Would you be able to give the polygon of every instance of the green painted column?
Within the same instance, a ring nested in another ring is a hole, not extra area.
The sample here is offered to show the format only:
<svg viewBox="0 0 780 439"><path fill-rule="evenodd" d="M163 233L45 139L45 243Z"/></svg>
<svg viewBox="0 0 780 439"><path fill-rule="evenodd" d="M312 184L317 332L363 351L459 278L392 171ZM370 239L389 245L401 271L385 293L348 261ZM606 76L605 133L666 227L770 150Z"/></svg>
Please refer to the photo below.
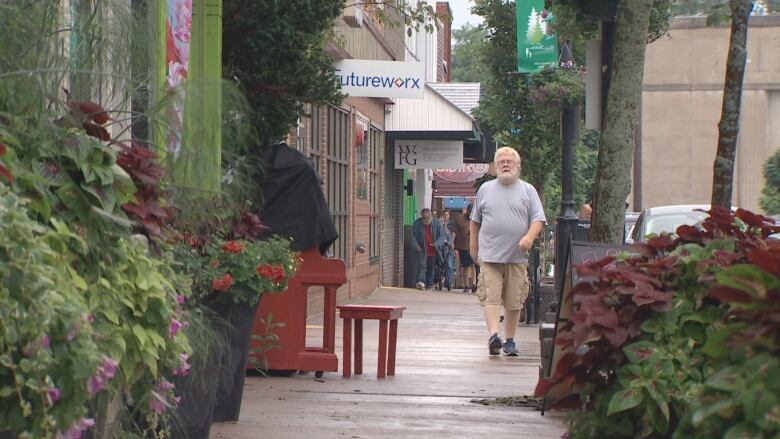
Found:
<svg viewBox="0 0 780 439"><path fill-rule="evenodd" d="M405 226L409 226L413 224L417 217L417 199L416 194L408 197L404 192L403 215L403 223ZM406 182L410 177L409 169L404 171L403 181Z"/></svg>
<svg viewBox="0 0 780 439"><path fill-rule="evenodd" d="M222 4L221 0L193 0L192 32L186 97L184 135L185 143L195 149L195 160L189 160L182 176L184 184L210 191L219 191L221 175L221 139L222 103L221 82L222 58L222 27L221 16Z"/></svg>

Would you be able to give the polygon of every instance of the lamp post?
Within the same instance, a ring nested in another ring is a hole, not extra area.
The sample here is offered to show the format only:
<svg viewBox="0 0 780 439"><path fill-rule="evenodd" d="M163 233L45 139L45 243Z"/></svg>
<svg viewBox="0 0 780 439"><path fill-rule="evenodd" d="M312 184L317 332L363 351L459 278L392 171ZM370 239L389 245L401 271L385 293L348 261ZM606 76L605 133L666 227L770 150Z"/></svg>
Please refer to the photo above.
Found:
<svg viewBox="0 0 780 439"><path fill-rule="evenodd" d="M557 292L561 290L566 269L566 262L565 258L572 233L577 226L579 220L574 208L573 189L573 149L574 143L579 137L580 120L579 105L566 105L561 112L562 167L562 198L559 217L557 219L555 231L555 284ZM573 60L571 52L570 42L566 41L562 46L561 53L561 60L563 65L570 65Z"/></svg>

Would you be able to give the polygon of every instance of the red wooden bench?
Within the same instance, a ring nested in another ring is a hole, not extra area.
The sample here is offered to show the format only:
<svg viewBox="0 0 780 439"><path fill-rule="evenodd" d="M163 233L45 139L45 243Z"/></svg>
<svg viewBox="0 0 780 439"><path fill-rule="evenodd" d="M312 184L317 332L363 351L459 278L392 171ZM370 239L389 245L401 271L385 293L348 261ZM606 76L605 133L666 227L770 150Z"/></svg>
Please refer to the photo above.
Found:
<svg viewBox="0 0 780 439"><path fill-rule="evenodd" d="M351 377L352 331L352 320L354 320L354 373L358 375L362 374L362 337L363 319L379 320L379 336L378 359L377 378L385 378L385 375L395 375L397 328L398 321L407 307L399 306L344 305L337 307L343 322L343 377ZM390 325L388 344L388 320Z"/></svg>

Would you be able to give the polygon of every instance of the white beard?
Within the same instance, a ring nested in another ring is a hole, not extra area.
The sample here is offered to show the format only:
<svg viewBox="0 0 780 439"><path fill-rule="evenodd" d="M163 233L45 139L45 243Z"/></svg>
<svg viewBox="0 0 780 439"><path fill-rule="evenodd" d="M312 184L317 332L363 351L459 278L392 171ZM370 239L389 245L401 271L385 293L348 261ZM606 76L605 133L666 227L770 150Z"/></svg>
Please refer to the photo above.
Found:
<svg viewBox="0 0 780 439"><path fill-rule="evenodd" d="M497 178L502 185L508 186L516 183L519 177L519 172L512 172L510 173L499 173Z"/></svg>

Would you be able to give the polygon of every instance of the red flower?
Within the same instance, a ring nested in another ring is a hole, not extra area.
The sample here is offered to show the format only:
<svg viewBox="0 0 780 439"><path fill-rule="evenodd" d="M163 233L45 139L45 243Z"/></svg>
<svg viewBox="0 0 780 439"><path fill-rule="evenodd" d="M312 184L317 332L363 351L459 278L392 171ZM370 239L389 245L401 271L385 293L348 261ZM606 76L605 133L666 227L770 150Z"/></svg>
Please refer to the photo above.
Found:
<svg viewBox="0 0 780 439"><path fill-rule="evenodd" d="M212 287L215 291L226 292L229 290L232 285L233 277L229 274L227 274L221 278L214 279L212 282Z"/></svg>
<svg viewBox="0 0 780 439"><path fill-rule="evenodd" d="M284 268L280 265L276 264L275 265L271 265L259 264L256 270L259 276L271 279L275 283L280 283L284 280L285 276Z"/></svg>
<svg viewBox="0 0 780 439"><path fill-rule="evenodd" d="M245 249L244 243L233 241L232 240L225 243L222 248L223 252L237 254L242 253Z"/></svg>
<svg viewBox="0 0 780 439"><path fill-rule="evenodd" d="M215 268L220 266L220 261L217 259L213 259L209 262L209 266Z"/></svg>

